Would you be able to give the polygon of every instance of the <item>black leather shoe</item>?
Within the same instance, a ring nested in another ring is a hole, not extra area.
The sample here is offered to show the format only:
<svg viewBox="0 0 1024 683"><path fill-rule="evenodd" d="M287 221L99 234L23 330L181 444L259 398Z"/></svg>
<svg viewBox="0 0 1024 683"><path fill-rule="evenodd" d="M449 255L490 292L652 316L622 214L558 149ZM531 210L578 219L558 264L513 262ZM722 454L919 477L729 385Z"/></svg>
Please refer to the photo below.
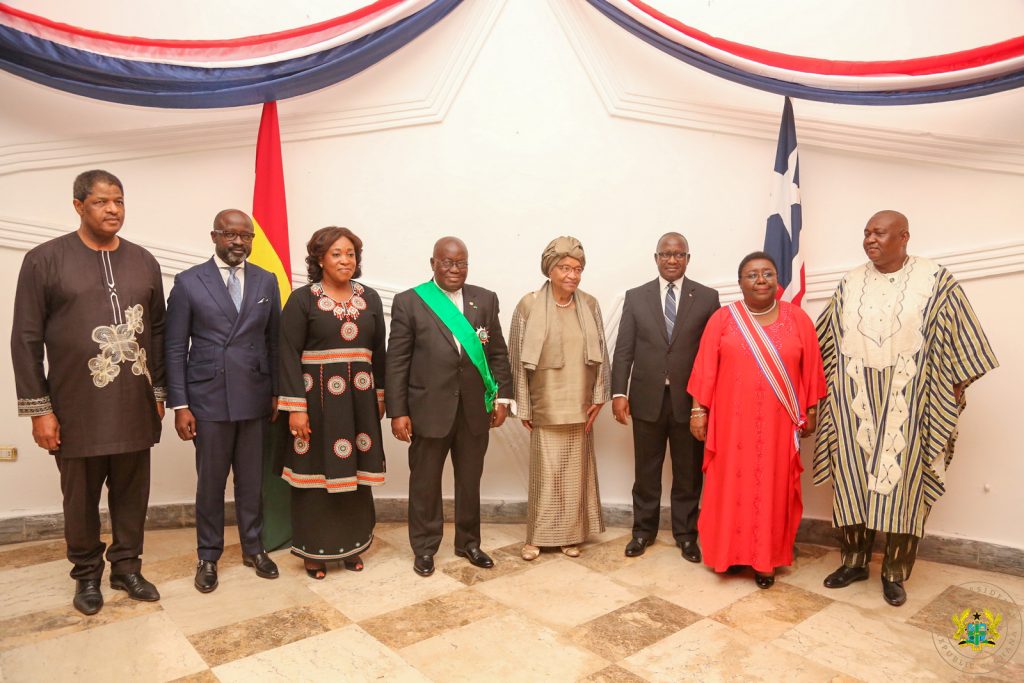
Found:
<svg viewBox="0 0 1024 683"><path fill-rule="evenodd" d="M690 540L682 541L677 544L681 550L682 557L690 562L697 563L701 562L702 557L700 549L696 541Z"/></svg>
<svg viewBox="0 0 1024 683"><path fill-rule="evenodd" d="M844 565L827 576L824 580L823 585L828 588L844 588L854 582L868 579L868 571L866 567L853 568Z"/></svg>
<svg viewBox="0 0 1024 683"><path fill-rule="evenodd" d="M243 565L249 567L254 567L257 575L262 578L271 579L275 579L279 577L279 571L277 566L264 550L252 556L243 554Z"/></svg>
<svg viewBox="0 0 1024 683"><path fill-rule="evenodd" d="M633 537L627 545L625 549L625 556L630 557L637 557L643 555L646 549L654 540L638 537Z"/></svg>
<svg viewBox="0 0 1024 683"><path fill-rule="evenodd" d="M775 581L774 575L766 575L755 572L754 580L757 586L762 589L766 589L771 587Z"/></svg>
<svg viewBox="0 0 1024 683"><path fill-rule="evenodd" d="M194 585L197 590L202 593L210 593L218 587L217 565L215 561L199 560L197 566Z"/></svg>
<svg viewBox="0 0 1024 683"><path fill-rule="evenodd" d="M73 606L80 612L86 615L93 615L100 611L103 605L103 597L100 588L100 579L81 579L76 581L76 591L73 600Z"/></svg>
<svg viewBox="0 0 1024 683"><path fill-rule="evenodd" d="M160 595L156 587L143 577L141 573L135 572L136 573L116 574L110 574L110 587L114 589L126 591L130 598L141 601L154 602L160 600Z"/></svg>
<svg viewBox="0 0 1024 683"><path fill-rule="evenodd" d="M905 589L902 581L890 581L882 577L883 596L886 602L893 606L902 606L906 601L907 597Z"/></svg>
<svg viewBox="0 0 1024 683"><path fill-rule="evenodd" d="M478 547L469 547L464 550L455 549L455 555L461 557L468 559L471 564L477 567L488 569L494 566L493 559Z"/></svg>
<svg viewBox="0 0 1024 683"><path fill-rule="evenodd" d="M432 575L434 572L434 559L432 555L424 555L415 557L414 564L414 569L417 574L426 577Z"/></svg>

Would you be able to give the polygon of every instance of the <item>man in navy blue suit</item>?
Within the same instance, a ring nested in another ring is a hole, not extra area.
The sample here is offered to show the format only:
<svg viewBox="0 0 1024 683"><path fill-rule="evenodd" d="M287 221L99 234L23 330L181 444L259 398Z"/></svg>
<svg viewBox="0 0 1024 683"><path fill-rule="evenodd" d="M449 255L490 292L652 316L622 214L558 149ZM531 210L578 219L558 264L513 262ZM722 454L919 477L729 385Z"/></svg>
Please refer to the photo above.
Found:
<svg viewBox="0 0 1024 683"><path fill-rule="evenodd" d="M261 498L263 437L268 419L277 418L276 368L280 299L276 278L269 272L246 261L251 252L254 235L252 220L240 210L224 210L217 214L211 234L216 254L209 260L177 275L168 302L165 345L169 405L175 410L175 429L181 439L195 442L197 475L196 510L198 561L194 587L206 594L218 586L217 564L224 547L224 493L229 470L234 474L235 507L245 566L252 566L260 578L278 578L278 569L263 548L261 537Z"/></svg>

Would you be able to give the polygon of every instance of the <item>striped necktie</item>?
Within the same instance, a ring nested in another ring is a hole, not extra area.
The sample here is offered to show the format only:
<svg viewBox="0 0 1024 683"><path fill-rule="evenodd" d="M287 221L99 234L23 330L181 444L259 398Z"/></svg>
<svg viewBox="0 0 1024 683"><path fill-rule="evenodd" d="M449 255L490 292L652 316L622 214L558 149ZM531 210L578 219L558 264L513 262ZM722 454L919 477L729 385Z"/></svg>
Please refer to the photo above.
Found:
<svg viewBox="0 0 1024 683"><path fill-rule="evenodd" d="M237 272L241 266L229 267L229 274L227 284L228 293L237 311L240 311L240 308L242 299L241 284L237 276Z"/></svg>
<svg viewBox="0 0 1024 683"><path fill-rule="evenodd" d="M666 322L666 327L668 336L671 340L676 319L677 311L677 302L674 287L674 283L670 282L667 287L667 291L665 299L664 314Z"/></svg>

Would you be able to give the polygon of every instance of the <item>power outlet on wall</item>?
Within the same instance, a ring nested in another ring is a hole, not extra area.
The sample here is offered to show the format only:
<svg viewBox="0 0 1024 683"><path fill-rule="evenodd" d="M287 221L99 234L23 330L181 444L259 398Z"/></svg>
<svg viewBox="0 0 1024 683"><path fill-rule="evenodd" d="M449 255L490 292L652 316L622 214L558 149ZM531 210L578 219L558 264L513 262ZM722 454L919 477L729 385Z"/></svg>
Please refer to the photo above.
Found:
<svg viewBox="0 0 1024 683"><path fill-rule="evenodd" d="M3 446L5 447L0 447L0 461L10 461L12 462L17 460L17 447Z"/></svg>

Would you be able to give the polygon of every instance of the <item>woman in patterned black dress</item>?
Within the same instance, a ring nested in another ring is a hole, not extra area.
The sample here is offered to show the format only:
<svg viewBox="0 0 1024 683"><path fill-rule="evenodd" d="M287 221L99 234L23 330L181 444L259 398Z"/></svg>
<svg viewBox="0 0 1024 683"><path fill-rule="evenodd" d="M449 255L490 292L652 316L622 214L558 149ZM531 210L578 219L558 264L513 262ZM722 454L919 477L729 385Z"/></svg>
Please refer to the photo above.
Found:
<svg viewBox="0 0 1024 683"><path fill-rule="evenodd" d="M279 410L289 411L289 427L293 438L286 448L282 478L293 487L291 501L293 536L291 553L303 558L308 575L321 580L326 574L326 560L342 560L346 569L358 571L363 567L360 555L372 543L375 514L370 487L383 484L385 469L380 422L384 415L385 325L381 301L377 292L351 279L361 275L362 241L347 228L329 227L316 231L307 245L307 265L310 284L295 290L286 303L281 318Z"/></svg>

